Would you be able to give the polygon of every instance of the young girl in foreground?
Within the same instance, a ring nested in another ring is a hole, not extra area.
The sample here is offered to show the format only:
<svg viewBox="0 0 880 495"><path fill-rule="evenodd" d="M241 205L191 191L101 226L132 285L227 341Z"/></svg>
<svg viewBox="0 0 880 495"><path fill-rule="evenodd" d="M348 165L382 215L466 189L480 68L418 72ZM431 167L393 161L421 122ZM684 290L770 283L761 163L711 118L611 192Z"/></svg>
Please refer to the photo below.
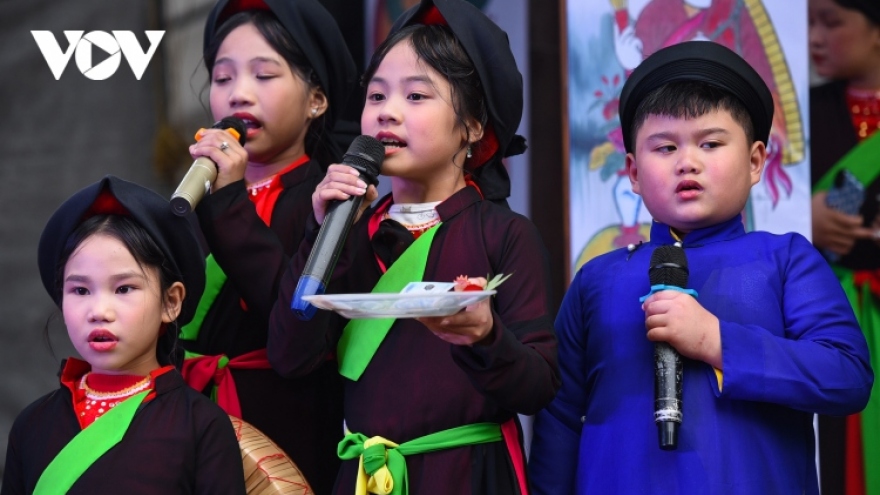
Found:
<svg viewBox="0 0 880 495"><path fill-rule="evenodd" d="M153 192L135 184L109 176L73 195L53 214L43 232L39 247L39 267L44 287L61 309L70 339L83 360L69 358L62 364L60 388L30 404L17 418L10 433L2 491L3 495L24 493L245 494L241 452L230 419L219 407L186 385L173 366L177 326L190 320L205 282L199 243L186 219L174 215L168 202Z"/></svg>
<svg viewBox="0 0 880 495"><path fill-rule="evenodd" d="M230 414L245 419L276 442L300 468L318 495L330 493L339 463L335 449L342 423L342 385L332 360L308 377L286 380L273 371L266 358L268 320L283 272L302 239L307 218L312 216L311 195L329 165L342 159L333 137L334 124L357 89L357 70L333 17L315 0L222 0L216 3L205 26L204 60L210 75L210 106L215 121L233 115L247 123L247 141L243 147L226 130L206 129L190 150L193 157L208 156L218 165L218 175L211 192L196 208L200 227L212 254L207 259L207 287L194 322L182 329L183 345L189 353L205 356L185 361L184 377L199 390L218 388L217 402Z"/></svg>
<svg viewBox="0 0 880 495"><path fill-rule="evenodd" d="M386 144L382 174L391 177L392 193L364 212L352 228L327 290L336 293L369 293L386 271L403 270L413 281L452 281L461 274L478 277L512 274L495 295L451 316L388 320L347 320L337 314L320 310L311 321L299 321L290 310L292 294L330 202L365 193L368 201L378 195L350 167L333 164L313 195L314 219L284 281L271 319L268 353L273 367L284 376L308 375L337 351L341 374L346 377L345 412L347 434L338 447L343 462L335 493L397 493L446 494L454 493L497 494L526 493L517 413L532 414L550 402L558 386L555 339L548 299L548 265L545 249L532 223L502 205L510 190L501 158L525 150L522 138L514 135L522 110L522 83L505 34L474 6L460 0L426 0L403 15L374 56L365 75L366 101L361 122L362 131ZM378 334L385 339L365 341Z"/></svg>

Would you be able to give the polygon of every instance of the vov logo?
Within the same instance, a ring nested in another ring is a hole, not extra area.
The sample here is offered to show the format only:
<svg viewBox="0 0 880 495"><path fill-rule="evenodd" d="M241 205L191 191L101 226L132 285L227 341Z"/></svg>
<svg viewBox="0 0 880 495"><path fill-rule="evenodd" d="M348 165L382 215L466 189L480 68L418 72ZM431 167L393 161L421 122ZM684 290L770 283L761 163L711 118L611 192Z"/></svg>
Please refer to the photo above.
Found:
<svg viewBox="0 0 880 495"><path fill-rule="evenodd" d="M164 35L164 31L144 31L150 43L148 50L144 51L132 31L112 31L112 35L105 31L91 31L85 34L82 30L64 30L68 43L67 50L62 52L61 48L55 37L49 30L33 30L32 34L55 79L59 80L74 53L77 67L83 75L92 80L104 80L115 74L120 65L122 56L126 59L137 80L140 80ZM92 63L93 46L99 48L110 56L94 67Z"/></svg>

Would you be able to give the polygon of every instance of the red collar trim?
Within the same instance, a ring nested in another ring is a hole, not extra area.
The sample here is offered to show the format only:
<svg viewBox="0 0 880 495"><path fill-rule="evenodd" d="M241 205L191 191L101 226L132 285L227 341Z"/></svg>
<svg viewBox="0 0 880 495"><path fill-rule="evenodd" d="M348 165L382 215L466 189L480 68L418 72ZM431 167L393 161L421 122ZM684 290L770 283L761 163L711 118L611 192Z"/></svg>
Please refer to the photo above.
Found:
<svg viewBox="0 0 880 495"><path fill-rule="evenodd" d="M61 374L61 383L71 391L71 393L75 398L76 386L83 375L91 371L91 366L88 362L72 357L67 359ZM171 364L154 370L149 373L151 380L155 385L155 379L164 374L175 369ZM152 391L148 399L155 395L155 386L153 393Z"/></svg>
<svg viewBox="0 0 880 495"><path fill-rule="evenodd" d="M370 240L378 230L380 224L383 219L385 214L390 208L393 202L393 196L388 196L386 200L378 205L371 217L368 224L368 233Z"/></svg>
<svg viewBox="0 0 880 495"><path fill-rule="evenodd" d="M302 156L293 162L287 167L278 173L277 173L275 177L278 178L291 171L309 162L311 158L307 154L303 154Z"/></svg>
<svg viewBox="0 0 880 495"><path fill-rule="evenodd" d="M480 196L481 199L485 199L485 198L480 188L470 175L466 175L465 177L465 181L467 185L472 187L477 191Z"/></svg>
<svg viewBox="0 0 880 495"><path fill-rule="evenodd" d="M378 205L369 220L368 225L368 235L370 240L378 230L379 226L383 219L385 214L390 208L390 207L393 202L393 198L390 194L386 200ZM383 274L387 269L382 260L374 252L374 256Z"/></svg>
<svg viewBox="0 0 880 495"><path fill-rule="evenodd" d="M379 228L379 226L393 202L393 197L389 195L385 200L378 204L368 222L368 235L371 240ZM473 187L483 200L484 196L478 185L474 181L470 175L465 176L466 187ZM388 269L379 257L373 254L383 274ZM439 214L442 203L437 207ZM441 218L442 221L442 213Z"/></svg>
<svg viewBox="0 0 880 495"><path fill-rule="evenodd" d="M371 217L368 224L368 233L370 240L378 230L379 225L384 218L385 213L388 211L393 203L393 196L388 196L385 200L378 204ZM465 176L466 187L469 186L474 188L478 193L482 199L485 199L481 190L477 184L469 174Z"/></svg>

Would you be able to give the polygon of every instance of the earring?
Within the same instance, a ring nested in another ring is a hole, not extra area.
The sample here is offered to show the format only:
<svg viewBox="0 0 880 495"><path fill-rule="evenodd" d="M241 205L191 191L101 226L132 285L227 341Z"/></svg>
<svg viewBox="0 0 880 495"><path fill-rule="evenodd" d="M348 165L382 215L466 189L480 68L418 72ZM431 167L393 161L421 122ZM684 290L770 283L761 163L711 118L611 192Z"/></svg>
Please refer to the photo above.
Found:
<svg viewBox="0 0 880 495"><path fill-rule="evenodd" d="M470 145L467 147L466 156L468 158L472 158L473 154L472 152L472 148Z"/></svg>
<svg viewBox="0 0 880 495"><path fill-rule="evenodd" d="M311 110L311 115L313 118L317 116L318 110L316 107L313 107Z"/></svg>

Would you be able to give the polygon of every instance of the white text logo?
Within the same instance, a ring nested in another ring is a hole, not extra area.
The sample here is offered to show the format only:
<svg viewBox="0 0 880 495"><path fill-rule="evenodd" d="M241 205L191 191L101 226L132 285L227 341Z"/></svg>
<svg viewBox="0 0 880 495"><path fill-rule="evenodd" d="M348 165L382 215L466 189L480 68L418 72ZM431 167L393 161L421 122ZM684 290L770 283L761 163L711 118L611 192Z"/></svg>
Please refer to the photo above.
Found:
<svg viewBox="0 0 880 495"><path fill-rule="evenodd" d="M135 35L130 31L112 31L112 35L105 31L93 31L86 33L74 30L64 31L68 44L67 50L63 52L54 35L50 31L36 30L31 32L52 73L56 80L60 79L74 52L77 67L83 75L93 80L105 80L116 72L123 57L127 60L137 80L140 80L164 35L164 31L144 31L150 43L148 51L143 51ZM93 45L110 55L96 66L92 66L92 49Z"/></svg>

